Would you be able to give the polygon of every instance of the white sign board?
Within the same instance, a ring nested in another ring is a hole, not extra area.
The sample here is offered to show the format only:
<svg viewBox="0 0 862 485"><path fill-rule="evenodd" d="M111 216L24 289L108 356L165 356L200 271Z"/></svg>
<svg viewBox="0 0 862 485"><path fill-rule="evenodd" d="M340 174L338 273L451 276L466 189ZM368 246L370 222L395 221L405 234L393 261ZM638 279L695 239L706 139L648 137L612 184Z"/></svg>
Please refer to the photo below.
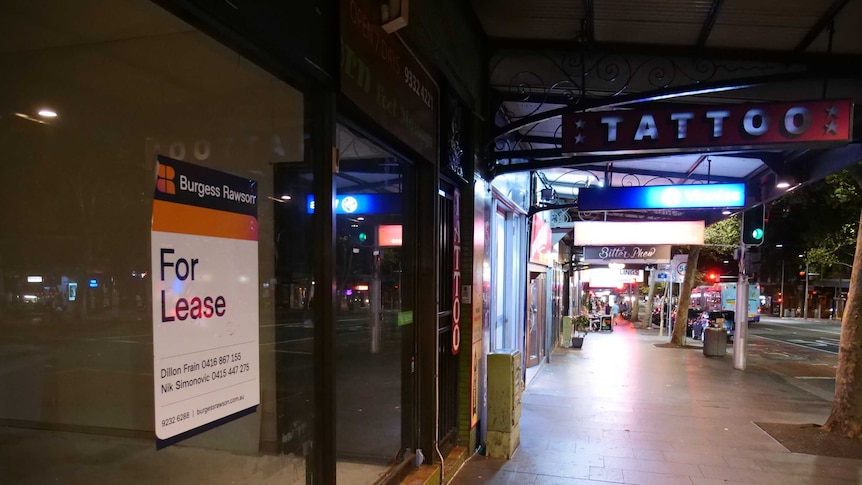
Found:
<svg viewBox="0 0 862 485"><path fill-rule="evenodd" d="M616 288L622 285L635 283L643 280L644 270L628 269L592 268L580 272L581 278L581 282L588 282L591 288Z"/></svg>
<svg viewBox="0 0 862 485"><path fill-rule="evenodd" d="M687 262L688 254L684 254L682 255L675 255L672 260L671 267L672 271L671 272L672 281L676 283L682 283L685 277Z"/></svg>
<svg viewBox="0 0 862 485"><path fill-rule="evenodd" d="M259 362L258 228L256 182L184 162L159 157L158 174L154 196L152 226L153 338L155 407L155 428L157 439L177 441L180 435L223 418L238 417L252 410L260 401Z"/></svg>
<svg viewBox="0 0 862 485"><path fill-rule="evenodd" d="M574 246L634 245L700 245L704 244L705 230L704 221L645 221L639 222L575 221L573 225Z"/></svg>

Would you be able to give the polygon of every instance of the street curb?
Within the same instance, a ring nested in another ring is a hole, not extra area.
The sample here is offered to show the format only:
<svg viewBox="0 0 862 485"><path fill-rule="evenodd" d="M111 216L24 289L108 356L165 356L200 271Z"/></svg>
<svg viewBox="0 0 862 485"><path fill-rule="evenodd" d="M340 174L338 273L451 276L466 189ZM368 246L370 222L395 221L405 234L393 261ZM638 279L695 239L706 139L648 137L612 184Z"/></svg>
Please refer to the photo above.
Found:
<svg viewBox="0 0 862 485"><path fill-rule="evenodd" d="M775 375L794 387L807 392L824 401L831 402L834 400L834 393L830 393L804 382L799 379L785 375L775 370L763 367L759 367Z"/></svg>

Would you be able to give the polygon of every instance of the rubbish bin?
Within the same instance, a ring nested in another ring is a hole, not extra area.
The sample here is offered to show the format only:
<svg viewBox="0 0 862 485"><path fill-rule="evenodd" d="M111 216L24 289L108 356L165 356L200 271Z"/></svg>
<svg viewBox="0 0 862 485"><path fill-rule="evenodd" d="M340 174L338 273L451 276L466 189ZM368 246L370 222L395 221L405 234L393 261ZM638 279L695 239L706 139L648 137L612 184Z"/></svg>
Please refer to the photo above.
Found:
<svg viewBox="0 0 862 485"><path fill-rule="evenodd" d="M708 327L704 330L703 345L703 354L708 357L722 357L726 355L727 343L727 332L725 328Z"/></svg>

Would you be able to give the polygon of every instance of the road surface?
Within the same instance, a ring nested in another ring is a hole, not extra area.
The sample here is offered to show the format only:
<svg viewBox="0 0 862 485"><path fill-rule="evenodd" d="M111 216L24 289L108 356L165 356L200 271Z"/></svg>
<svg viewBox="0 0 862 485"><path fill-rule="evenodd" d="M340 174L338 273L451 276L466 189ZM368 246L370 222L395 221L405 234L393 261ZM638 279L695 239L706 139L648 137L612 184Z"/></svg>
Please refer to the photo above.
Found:
<svg viewBox="0 0 862 485"><path fill-rule="evenodd" d="M761 317L761 322L749 324L749 334L768 339L833 354L837 354L840 335L840 321L808 319L809 320L772 317Z"/></svg>

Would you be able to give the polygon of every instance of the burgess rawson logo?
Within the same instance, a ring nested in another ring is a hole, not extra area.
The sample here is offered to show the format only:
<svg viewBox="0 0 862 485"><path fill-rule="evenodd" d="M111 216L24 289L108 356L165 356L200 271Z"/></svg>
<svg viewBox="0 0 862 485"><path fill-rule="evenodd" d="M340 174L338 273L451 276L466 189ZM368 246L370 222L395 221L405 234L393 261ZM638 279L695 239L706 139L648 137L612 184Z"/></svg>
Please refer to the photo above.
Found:
<svg viewBox="0 0 862 485"><path fill-rule="evenodd" d="M599 263L602 262L639 262L643 263L648 262L660 262L665 260L670 261L670 245L649 245L645 246L588 246L584 248L584 256L585 262Z"/></svg>
<svg viewBox="0 0 862 485"><path fill-rule="evenodd" d="M156 188L158 192L189 201L189 199L208 199L209 203L235 203L255 207L258 199L253 186L250 186L246 189L237 189L237 181L247 185L247 180L236 177L230 177L223 180L215 181L211 180L203 181L206 177L197 175L193 165L159 156ZM162 197L169 200L172 197Z"/></svg>

